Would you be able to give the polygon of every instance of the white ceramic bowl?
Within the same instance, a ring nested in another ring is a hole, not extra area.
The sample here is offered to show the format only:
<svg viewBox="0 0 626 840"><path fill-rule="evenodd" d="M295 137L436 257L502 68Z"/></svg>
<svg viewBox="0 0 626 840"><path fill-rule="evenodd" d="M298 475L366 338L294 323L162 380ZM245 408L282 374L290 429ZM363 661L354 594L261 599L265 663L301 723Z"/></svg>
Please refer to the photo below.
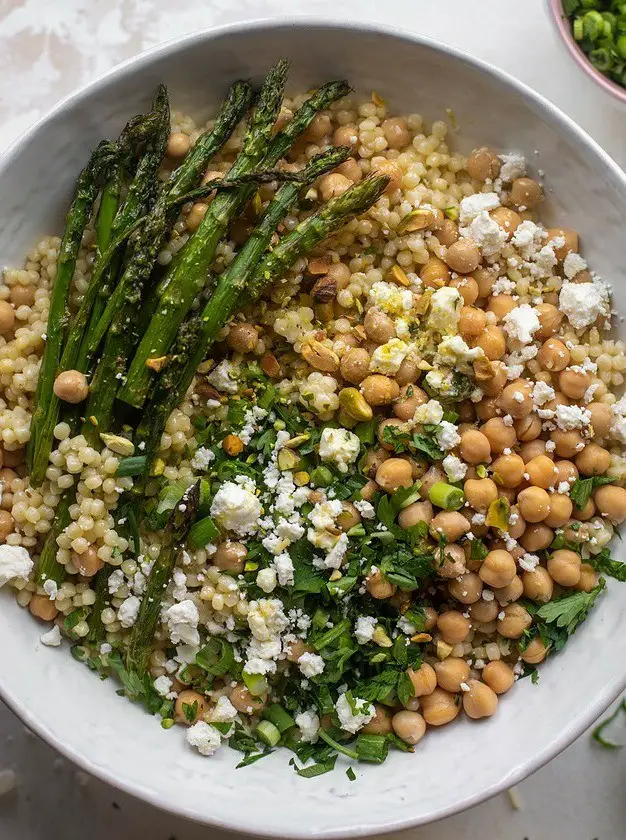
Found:
<svg viewBox="0 0 626 840"><path fill-rule="evenodd" d="M395 753L383 767L357 767L357 782L349 782L339 762L336 772L311 780L300 779L288 765L288 754L280 752L246 769L234 770L237 754L226 748L208 760L186 747L181 730L166 732L142 710L116 695L114 681L101 682L65 650L43 649L38 640L42 628L4 592L0 595L1 695L27 725L87 771L163 809L204 822L246 832L294 838L359 836L422 824L471 806L522 779L561 751L601 713L626 685L626 589L613 585L565 650L542 667L539 686L524 679L501 701L497 716L484 723L463 720L428 734L413 756ZM305 89L334 77L346 77L362 93L379 92L398 113L418 112L432 119L445 117L445 108L451 108L461 129L459 142L466 150L483 143L526 153L533 167L545 171L549 216L581 231L584 251L593 268L613 284L617 311L626 312L623 220L626 215L626 179L620 170L584 132L546 101L506 75L449 48L413 36L366 26L296 20L226 28L200 34L166 45L125 64L64 102L11 149L0 165L0 264L17 264L41 234L61 230L62 213L80 167L100 137L116 135L126 118L147 105L158 81L168 84L175 106L206 117L234 78L251 76L258 81L278 55L293 59L292 89Z"/></svg>

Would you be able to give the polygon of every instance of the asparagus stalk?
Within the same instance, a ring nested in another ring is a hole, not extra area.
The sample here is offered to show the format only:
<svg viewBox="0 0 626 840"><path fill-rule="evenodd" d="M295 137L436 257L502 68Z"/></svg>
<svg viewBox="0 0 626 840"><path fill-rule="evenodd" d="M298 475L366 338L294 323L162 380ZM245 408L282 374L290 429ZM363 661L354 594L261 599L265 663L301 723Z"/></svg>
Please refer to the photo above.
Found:
<svg viewBox="0 0 626 840"><path fill-rule="evenodd" d="M369 177L355 185L342 195L332 199L316 213L305 220L287 235L250 270L243 255L251 241L250 253L258 240L253 234L229 268L219 278L215 292L205 306L200 315L188 322L180 338L180 352L165 369L155 388L151 401L138 431L138 439L144 442L148 470L169 414L180 402L192 382L196 370L223 325L242 304L258 298L265 289L284 274L300 255L313 249L317 244L357 215L368 209L382 194L388 183L388 176ZM273 205L279 205L294 188L292 184L285 184L269 207L259 227L263 226L273 210ZM324 153L317 160L323 159Z"/></svg>
<svg viewBox="0 0 626 840"><path fill-rule="evenodd" d="M172 174L169 187L159 196L151 217L147 217L136 251L141 253L141 258L131 260L96 325L86 336L85 344L87 355L91 355L99 345L115 316L125 304L136 305L140 299L142 290L153 268L166 235L171 214L165 212L188 200L187 193L192 189L212 157L225 143L240 120L245 114L250 104L252 93L249 83L237 81L232 87L216 118L214 128L201 136L181 166ZM200 191L204 195L210 194L211 188Z"/></svg>
<svg viewBox="0 0 626 840"><path fill-rule="evenodd" d="M38 586L43 586L46 580L53 580L58 586L66 577L65 567L57 561L57 537L70 523L71 519L69 509L72 502L72 487L69 491L65 491L58 505L52 527L45 540L36 568L35 579Z"/></svg>
<svg viewBox="0 0 626 840"><path fill-rule="evenodd" d="M102 174L110 164L116 152L115 146L104 140L93 153L88 164L79 175L75 195L67 215L65 230L61 245L55 282L52 291L48 321L46 343L40 369L35 399L35 409L31 423L31 435L27 452L27 457L31 483L34 487L40 485L44 476L53 431L44 428L48 405L54 396L53 388L61 353L64 330L68 320L68 295L82 239L83 232L89 220L97 195ZM39 457L43 451L45 458Z"/></svg>
<svg viewBox="0 0 626 840"><path fill-rule="evenodd" d="M129 368L126 384L120 391L120 399L137 407L143 403L151 381L150 372L146 365L148 358L161 356L169 348L194 299L201 290L218 244L224 233L230 220L241 208L247 197L248 188L216 196L195 234L174 263L173 269L168 272L157 289L151 320ZM272 128L280 108L289 64L282 59L268 73L259 95L259 99L245 136L243 149L235 161L230 174L236 176L251 171L264 157Z"/></svg>
<svg viewBox="0 0 626 840"><path fill-rule="evenodd" d="M249 187L233 193L218 196L212 203L199 228L164 279L158 291L159 299L153 317L131 364L125 385L119 395L119 399L139 408L145 400L150 386L151 374L146 364L150 358L163 356L167 353L183 320L204 284L218 244L229 224L252 194L253 188ZM295 140L307 127L317 112L346 94L350 88L346 82L336 81L323 86L307 100L286 126L269 143L264 154L259 150L256 162L267 168L274 166L287 152ZM228 177L237 177L244 173L239 156ZM253 122L247 135L256 142L257 136ZM246 164L246 171L252 168Z"/></svg>
<svg viewBox="0 0 626 840"><path fill-rule="evenodd" d="M162 548L150 571L136 621L131 631L129 642L125 656L125 663L128 670L142 676L146 671L151 644L159 617L162 599L173 572L179 552L182 552L183 544L195 519L200 499L200 481L186 491L180 504L176 506L164 531Z"/></svg>

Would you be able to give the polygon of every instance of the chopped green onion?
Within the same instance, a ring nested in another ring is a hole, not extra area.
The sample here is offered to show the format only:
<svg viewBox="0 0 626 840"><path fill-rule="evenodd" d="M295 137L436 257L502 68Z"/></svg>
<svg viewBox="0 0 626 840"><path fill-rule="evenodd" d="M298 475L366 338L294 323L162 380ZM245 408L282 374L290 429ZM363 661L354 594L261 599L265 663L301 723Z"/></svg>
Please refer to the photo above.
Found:
<svg viewBox="0 0 626 840"><path fill-rule="evenodd" d="M274 724L267 720L261 720L256 729L256 733L261 741L271 747L276 746L279 742L282 734Z"/></svg>
<svg viewBox="0 0 626 840"><path fill-rule="evenodd" d="M321 727L318 732L319 737L323 740L330 746L338 752L343 754L355 761L359 760L359 756L356 750L352 750L336 741Z"/></svg>
<svg viewBox="0 0 626 840"><path fill-rule="evenodd" d="M356 743L356 750L359 760L374 763L383 763L387 757L389 746L389 741L383 736L366 734L362 734L358 736Z"/></svg>
<svg viewBox="0 0 626 840"><path fill-rule="evenodd" d="M142 455L140 456L131 456L120 460L115 475L119 477L139 476L144 472L148 456Z"/></svg>
<svg viewBox="0 0 626 840"><path fill-rule="evenodd" d="M254 673L249 673L244 670L242 675L244 683L251 694L256 697L263 695L267 691L268 687L266 678L262 674Z"/></svg>
<svg viewBox="0 0 626 840"><path fill-rule="evenodd" d="M304 778L311 778L330 772L334 769L337 757L336 755L332 755L329 759L315 763L315 764L300 768L294 763L294 767L298 775Z"/></svg>
<svg viewBox="0 0 626 840"><path fill-rule="evenodd" d="M429 490L429 498L432 504L442 509L455 511L461 508L465 500L464 495L462 490L444 482L436 482Z"/></svg>
<svg viewBox="0 0 626 840"><path fill-rule="evenodd" d="M608 71L611 67L613 63L609 50L603 48L599 48L590 51L589 56L590 61L595 68L602 72Z"/></svg>
<svg viewBox="0 0 626 840"><path fill-rule="evenodd" d="M596 41L604 33L604 22L600 13L594 10L589 11L583 16L582 21L584 36L591 41Z"/></svg>
<svg viewBox="0 0 626 840"><path fill-rule="evenodd" d="M357 777L352 767L348 767L346 771L347 778L351 781L355 781Z"/></svg>
<svg viewBox="0 0 626 840"><path fill-rule="evenodd" d="M274 725L281 734L295 726L295 720L283 707L276 703L272 703L263 713L264 718Z"/></svg>
<svg viewBox="0 0 626 840"><path fill-rule="evenodd" d="M333 476L330 470L326 467L322 466L318 466L310 472L310 481L313 486L318 487L326 487L331 485L333 481Z"/></svg>
<svg viewBox="0 0 626 840"><path fill-rule="evenodd" d="M189 532L188 540L192 548L199 549L214 541L219 535L219 530L210 517L206 517L196 522L191 528Z"/></svg>
<svg viewBox="0 0 626 840"><path fill-rule="evenodd" d="M166 730L170 729L174 726L175 722L174 719L170 718L163 718L161 721L161 727Z"/></svg>
<svg viewBox="0 0 626 840"><path fill-rule="evenodd" d="M347 531L347 537L363 536L366 534L365 527L361 524L357 524L351 528Z"/></svg>

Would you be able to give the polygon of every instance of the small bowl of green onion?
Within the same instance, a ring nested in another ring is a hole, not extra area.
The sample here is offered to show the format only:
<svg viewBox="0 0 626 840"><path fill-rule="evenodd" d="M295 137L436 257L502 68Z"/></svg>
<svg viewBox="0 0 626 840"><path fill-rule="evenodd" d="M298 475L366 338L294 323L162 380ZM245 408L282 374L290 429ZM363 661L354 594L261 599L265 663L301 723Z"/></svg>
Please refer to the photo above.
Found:
<svg viewBox="0 0 626 840"><path fill-rule="evenodd" d="M569 53L586 74L613 96L626 103L626 0L548 0L549 13Z"/></svg>

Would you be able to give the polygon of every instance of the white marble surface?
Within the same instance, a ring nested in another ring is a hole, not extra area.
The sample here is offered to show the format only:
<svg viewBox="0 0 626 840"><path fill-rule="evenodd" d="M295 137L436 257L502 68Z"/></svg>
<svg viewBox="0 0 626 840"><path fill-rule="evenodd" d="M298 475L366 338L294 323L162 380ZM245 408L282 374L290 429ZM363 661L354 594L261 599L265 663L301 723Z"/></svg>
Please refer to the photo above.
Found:
<svg viewBox="0 0 626 840"><path fill-rule="evenodd" d="M341 6L329 0L293 0L289 6L274 0L0 0L0 146L1 150L65 94L119 62L156 43L178 35L219 24L284 14L365 18L419 32L459 47L503 68L551 99L588 131L622 166L626 166L626 111L577 71L553 36L542 0L345 0ZM141 835L157 840L192 840L221 834L165 815L78 772L23 728L15 717L0 702L0 770L14 769L17 782L15 790L0 798L0 840L82 840L88 834L91 840L129 840ZM519 786L520 811L503 795L464 814L401 836L415 840L574 840L623 840L626 833L626 751L603 751L586 734L549 765ZM242 796L245 802L245 778L242 774ZM70 687L67 704L73 705Z"/></svg>

